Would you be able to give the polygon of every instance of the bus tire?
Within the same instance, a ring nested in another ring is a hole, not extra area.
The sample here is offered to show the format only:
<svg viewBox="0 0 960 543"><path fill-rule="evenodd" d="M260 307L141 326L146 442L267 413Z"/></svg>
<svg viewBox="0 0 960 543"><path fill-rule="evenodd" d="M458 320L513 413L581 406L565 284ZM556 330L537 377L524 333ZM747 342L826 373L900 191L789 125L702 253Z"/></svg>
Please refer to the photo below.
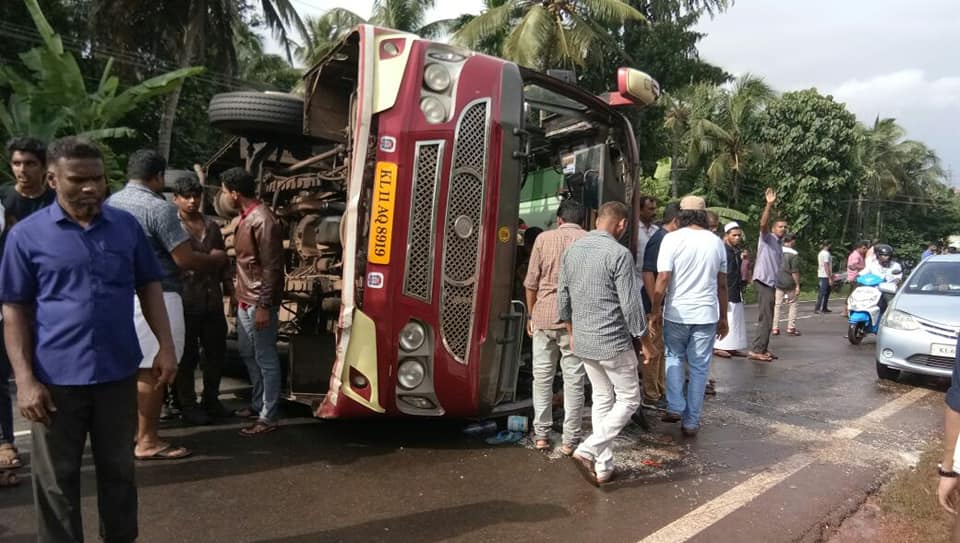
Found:
<svg viewBox="0 0 960 543"><path fill-rule="evenodd" d="M217 94L212 97L208 109L208 118L212 126L229 134L255 140L262 140L280 137L303 136L304 101L301 97L282 93L267 93L243 91Z"/></svg>

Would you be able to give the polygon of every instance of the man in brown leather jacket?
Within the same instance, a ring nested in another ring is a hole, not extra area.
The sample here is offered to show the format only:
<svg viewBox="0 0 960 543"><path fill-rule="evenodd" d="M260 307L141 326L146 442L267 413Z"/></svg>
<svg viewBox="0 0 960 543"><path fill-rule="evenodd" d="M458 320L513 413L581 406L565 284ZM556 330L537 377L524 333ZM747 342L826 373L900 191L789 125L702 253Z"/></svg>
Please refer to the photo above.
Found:
<svg viewBox="0 0 960 543"><path fill-rule="evenodd" d="M277 427L277 411L281 385L281 371L277 349L278 314L284 282L283 265L284 261L281 226L271 210L256 197L256 182L253 176L241 168L231 168L221 175L222 189L230 198L235 208L241 211L241 219L235 231L236 270L237 326L240 354L247 367L253 387L251 406L238 412L241 416L257 417L256 422L241 430L242 435L251 437L274 431Z"/></svg>

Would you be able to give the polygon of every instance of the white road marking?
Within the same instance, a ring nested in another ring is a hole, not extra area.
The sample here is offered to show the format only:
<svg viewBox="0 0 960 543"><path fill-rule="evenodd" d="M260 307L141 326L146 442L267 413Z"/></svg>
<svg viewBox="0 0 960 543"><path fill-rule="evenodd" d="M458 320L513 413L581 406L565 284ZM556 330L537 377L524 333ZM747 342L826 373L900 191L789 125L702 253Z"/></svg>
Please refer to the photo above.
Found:
<svg viewBox="0 0 960 543"><path fill-rule="evenodd" d="M640 543L672 543L686 541L690 539L814 462L816 456L803 453L794 455L745 481L681 517L641 540ZM839 440L850 440L860 435L865 427L889 417L929 395L930 391L923 389L914 389L853 421L848 428L841 428L832 434Z"/></svg>

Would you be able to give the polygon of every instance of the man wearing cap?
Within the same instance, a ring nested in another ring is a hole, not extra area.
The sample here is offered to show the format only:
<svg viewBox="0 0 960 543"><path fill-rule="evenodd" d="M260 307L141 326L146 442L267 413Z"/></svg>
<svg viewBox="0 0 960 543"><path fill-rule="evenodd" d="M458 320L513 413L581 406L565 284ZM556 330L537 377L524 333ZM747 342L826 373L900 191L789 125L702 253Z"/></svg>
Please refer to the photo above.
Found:
<svg viewBox="0 0 960 543"><path fill-rule="evenodd" d="M657 282L653 304L654 328L659 330L661 318L666 355L667 412L661 419L665 422L681 422L681 430L685 436L692 437L698 433L703 400L715 338L725 338L728 330L727 313L727 259L725 247L718 237L709 230L704 199L697 196L688 196L681 199L679 219L680 229L665 236L661 244L657 267ZM684 360L689 374L684 395ZM659 310L663 307L662 318Z"/></svg>
<svg viewBox="0 0 960 543"><path fill-rule="evenodd" d="M742 240L743 234L741 227L737 222L729 222L724 227L724 245L727 261L726 275L728 296L727 313L729 332L726 337L716 342L713 354L722 358L729 358L733 356L746 356L742 350L748 346L743 308L742 292L744 285L744 281L741 275L741 252L739 246Z"/></svg>
<svg viewBox="0 0 960 543"><path fill-rule="evenodd" d="M768 349L773 325L777 278L781 264L783 252L782 247L782 239L787 229L787 221L778 218L771 224L772 210L778 196L773 189L768 187L765 192L766 205L760 219L760 236L753 275L754 285L758 294L759 324L748 359L769 362L776 358Z"/></svg>

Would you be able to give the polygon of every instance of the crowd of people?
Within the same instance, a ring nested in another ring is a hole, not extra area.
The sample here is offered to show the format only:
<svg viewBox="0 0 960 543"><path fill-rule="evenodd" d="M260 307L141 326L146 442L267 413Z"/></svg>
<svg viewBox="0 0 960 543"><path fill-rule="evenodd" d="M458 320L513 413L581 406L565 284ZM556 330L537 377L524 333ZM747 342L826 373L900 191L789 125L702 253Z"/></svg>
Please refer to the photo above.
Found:
<svg viewBox="0 0 960 543"><path fill-rule="evenodd" d="M554 383L558 361L563 381L564 424L559 451L573 460L590 483L603 484L615 478L612 440L632 421L646 424L641 409L659 410L661 422L679 423L682 436L695 437L700 429L704 396L716 393L709 375L712 358L742 357L767 364L779 358L770 348L771 336L798 336L798 301L801 290L801 257L786 218L775 216L776 192L769 188L765 191L755 258L744 246L744 230L735 220L722 225L700 196L688 196L664 206L660 222L655 220L659 205L653 197L641 197L636 215L635 255L619 242L628 227L628 211L622 204L610 202L598 208L594 231L582 230L586 211L576 201L564 200L557 211L558 228L542 233L529 243L524 286L530 316L527 333L533 338L533 441L537 450L550 450ZM852 291L859 275L871 273L896 283L903 274L890 245L858 241L847 259L846 275ZM814 314L830 314L829 300L843 274L835 274L831 241L822 241L817 259L818 292ZM750 286L758 301L758 320L751 335L744 317L744 292ZM592 435L582 435L586 380L592 388Z"/></svg>
<svg viewBox="0 0 960 543"><path fill-rule="evenodd" d="M14 485L21 460L14 443L13 408L8 379L15 377L19 413L31 423L31 461L39 538L43 541L81 541L80 476L82 453L89 436L97 479L101 537L106 541L134 541L137 537L137 495L134 477L134 461L181 459L192 451L159 437L159 422L165 394L179 404L184 422L200 425L230 414L219 401L220 376L226 349L225 294L236 307L239 349L254 388L250 405L232 414L251 419L239 432L249 438L276 431L281 381L277 347L278 315L283 276L281 227L270 209L256 198L256 179L240 167L221 173L221 191L240 215L234 231L235 266L230 266L219 226L202 214L203 170L174 180L173 203L164 198L166 160L154 150L139 150L128 158L126 186L109 197L102 152L94 143L73 136L46 144L31 138L16 138L6 145L16 183L4 198L0 292L6 346L0 352L0 486ZM203 387L198 403L193 372L201 366Z"/></svg>

